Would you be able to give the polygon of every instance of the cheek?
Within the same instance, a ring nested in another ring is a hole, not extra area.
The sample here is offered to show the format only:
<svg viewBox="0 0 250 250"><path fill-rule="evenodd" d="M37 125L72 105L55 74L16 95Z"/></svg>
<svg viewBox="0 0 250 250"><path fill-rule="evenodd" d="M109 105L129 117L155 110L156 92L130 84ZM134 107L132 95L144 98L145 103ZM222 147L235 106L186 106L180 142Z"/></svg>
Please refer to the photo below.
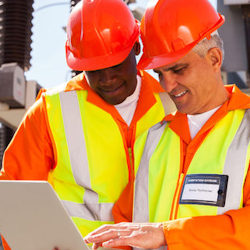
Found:
<svg viewBox="0 0 250 250"><path fill-rule="evenodd" d="M97 87L97 82L96 77L95 77L90 76L86 77L88 83L91 88L94 89Z"/></svg>
<svg viewBox="0 0 250 250"><path fill-rule="evenodd" d="M96 85L91 82L90 84L89 82L89 86L94 90L96 90Z"/></svg>
<svg viewBox="0 0 250 250"><path fill-rule="evenodd" d="M163 80L159 80L159 82L162 88L166 91L167 91L165 83Z"/></svg>

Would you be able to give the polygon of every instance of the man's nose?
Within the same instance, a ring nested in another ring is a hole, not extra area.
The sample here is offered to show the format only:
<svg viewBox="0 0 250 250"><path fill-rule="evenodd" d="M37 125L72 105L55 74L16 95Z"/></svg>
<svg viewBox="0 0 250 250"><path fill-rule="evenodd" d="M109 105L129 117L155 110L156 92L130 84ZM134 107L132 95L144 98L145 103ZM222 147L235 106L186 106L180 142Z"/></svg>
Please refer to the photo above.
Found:
<svg viewBox="0 0 250 250"><path fill-rule="evenodd" d="M176 78L172 72L164 72L162 75L162 80L161 78L160 82L162 86L165 90L168 94L169 93L178 85Z"/></svg>
<svg viewBox="0 0 250 250"><path fill-rule="evenodd" d="M108 69L103 69L101 72L101 82L105 84L105 83L109 83L109 82L114 80L115 78L115 73L113 69L111 68L106 68Z"/></svg>

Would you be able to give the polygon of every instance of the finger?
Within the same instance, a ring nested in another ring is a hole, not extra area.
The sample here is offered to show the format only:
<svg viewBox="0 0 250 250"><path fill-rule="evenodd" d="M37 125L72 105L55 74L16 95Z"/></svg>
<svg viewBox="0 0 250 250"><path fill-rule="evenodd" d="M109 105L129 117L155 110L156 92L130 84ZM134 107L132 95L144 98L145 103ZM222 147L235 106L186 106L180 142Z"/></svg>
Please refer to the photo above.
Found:
<svg viewBox="0 0 250 250"><path fill-rule="evenodd" d="M120 236L119 238L113 239L108 240L102 244L104 248L105 247L109 248L123 246L129 246L139 248L153 249L161 246L166 245L165 239L163 231L159 226L155 225L151 225L151 226L147 225L147 226L142 227L142 229L135 230L129 233L131 234L127 236Z"/></svg>
<svg viewBox="0 0 250 250"><path fill-rule="evenodd" d="M132 246L131 242L129 241L131 240L130 237L125 236L121 236L121 237L114 239L112 239L102 243L102 247L109 248L124 246Z"/></svg>
<svg viewBox="0 0 250 250"><path fill-rule="evenodd" d="M135 231L139 231L141 230L141 226L140 224L126 223L118 223L120 224L110 225L105 225L100 228L92 233L86 236L84 239L86 243L98 243L107 241L118 238L121 236L128 236L134 232Z"/></svg>
<svg viewBox="0 0 250 250"><path fill-rule="evenodd" d="M92 236L97 234L101 234L103 232L113 229L121 229L125 227L121 224L125 224L124 223L120 223L118 224L106 224L96 229L87 235L85 238L89 236Z"/></svg>
<svg viewBox="0 0 250 250"><path fill-rule="evenodd" d="M89 238L86 238L87 236L83 238L84 242L87 244L93 243L87 239Z"/></svg>
<svg viewBox="0 0 250 250"><path fill-rule="evenodd" d="M118 238L112 239L109 240L102 243L102 247L109 248L111 248L123 246L127 246L141 248L145 248L150 249L146 247L143 247L147 245L147 240L143 239L137 239L139 238L135 235L132 235L128 236L122 236Z"/></svg>
<svg viewBox="0 0 250 250"><path fill-rule="evenodd" d="M110 229L108 230L98 234L93 235L89 235L84 238L85 242L92 243L99 243L113 239L120 237L122 235L126 235L127 233L124 234L124 231L118 230Z"/></svg>
<svg viewBox="0 0 250 250"><path fill-rule="evenodd" d="M95 242L92 246L92 248L93 250L97 250L98 248L102 246L103 245L98 243L96 244Z"/></svg>

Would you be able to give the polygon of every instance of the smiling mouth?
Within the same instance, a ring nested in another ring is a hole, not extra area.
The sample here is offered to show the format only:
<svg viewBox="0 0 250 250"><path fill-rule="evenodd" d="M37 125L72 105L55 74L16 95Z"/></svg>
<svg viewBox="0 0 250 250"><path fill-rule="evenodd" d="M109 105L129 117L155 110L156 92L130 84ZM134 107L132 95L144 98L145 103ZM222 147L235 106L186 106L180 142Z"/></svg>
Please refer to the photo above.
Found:
<svg viewBox="0 0 250 250"><path fill-rule="evenodd" d="M120 89L124 84L123 82L122 84L117 87L113 88L102 88L101 91L107 93L114 93Z"/></svg>
<svg viewBox="0 0 250 250"><path fill-rule="evenodd" d="M175 98L179 98L185 95L188 91L189 90L184 90L186 91L180 92L180 93L175 95L173 94L170 95L173 96Z"/></svg>

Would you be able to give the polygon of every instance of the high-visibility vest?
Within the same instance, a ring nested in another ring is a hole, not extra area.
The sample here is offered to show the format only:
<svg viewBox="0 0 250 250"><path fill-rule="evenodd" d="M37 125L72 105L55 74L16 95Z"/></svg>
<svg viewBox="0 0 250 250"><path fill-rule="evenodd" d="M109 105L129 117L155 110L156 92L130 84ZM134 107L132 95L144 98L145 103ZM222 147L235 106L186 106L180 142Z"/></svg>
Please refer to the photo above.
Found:
<svg viewBox="0 0 250 250"><path fill-rule="evenodd" d="M136 175L134 197L133 222L161 222L173 219L188 217L222 214L231 209L237 209L243 207L243 187L247 172L250 158L250 109L230 111L213 127L197 150L189 166L187 173L182 173L182 164L181 138L168 127L169 123L167 122L157 124L151 128L140 137L135 145L135 167ZM225 202L224 206L196 204L180 204L181 193L183 190L185 178L194 174L228 176L228 181ZM141 159L139 164L139 157Z"/></svg>
<svg viewBox="0 0 250 250"><path fill-rule="evenodd" d="M113 223L113 219L111 211L114 203L119 197L122 191L128 182L130 165L129 151L119 127L112 115L87 100L88 90L80 90L64 92L63 89L48 91L45 96L48 120L51 133L53 139L56 163L55 169L50 173L49 180L62 201L68 212L83 236L87 234L103 224ZM136 124L136 137L154 124L160 121L165 115L164 107L161 101L165 98L163 93L155 94L156 102Z"/></svg>

